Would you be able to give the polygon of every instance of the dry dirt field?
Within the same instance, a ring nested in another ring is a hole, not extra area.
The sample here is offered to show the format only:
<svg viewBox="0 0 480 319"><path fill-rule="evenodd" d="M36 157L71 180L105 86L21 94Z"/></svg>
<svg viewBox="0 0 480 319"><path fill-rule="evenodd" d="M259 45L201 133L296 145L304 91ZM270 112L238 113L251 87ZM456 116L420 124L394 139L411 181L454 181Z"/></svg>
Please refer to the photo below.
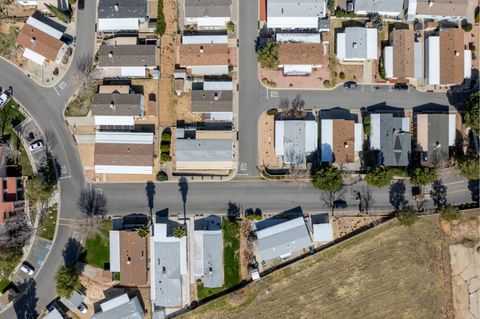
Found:
<svg viewBox="0 0 480 319"><path fill-rule="evenodd" d="M426 217L409 228L400 226L396 220L379 227L323 252L306 259L260 280L235 293L211 302L182 317L184 318L207 319L224 318L271 318L374 319L417 318L428 319L452 318L451 286L447 239L440 225L437 217Z"/></svg>

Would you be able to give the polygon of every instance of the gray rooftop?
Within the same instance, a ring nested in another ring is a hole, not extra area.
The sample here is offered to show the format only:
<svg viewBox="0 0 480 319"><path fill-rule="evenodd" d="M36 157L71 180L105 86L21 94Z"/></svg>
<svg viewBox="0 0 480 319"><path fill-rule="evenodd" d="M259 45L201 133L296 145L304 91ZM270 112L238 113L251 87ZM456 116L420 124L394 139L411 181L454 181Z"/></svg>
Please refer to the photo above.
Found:
<svg viewBox="0 0 480 319"><path fill-rule="evenodd" d="M298 1L286 0L267 0L267 17L320 17L324 16L324 11L323 0L302 0Z"/></svg>
<svg viewBox="0 0 480 319"><path fill-rule="evenodd" d="M305 150L306 138L305 134L306 129L305 127L306 121L284 121L284 163L301 164L305 164Z"/></svg>
<svg viewBox="0 0 480 319"><path fill-rule="evenodd" d="M230 0L185 0L185 18L202 17L230 17L230 9L232 1Z"/></svg>
<svg viewBox="0 0 480 319"><path fill-rule="evenodd" d="M71 294L73 295L69 298L62 297L60 300L65 306L71 310L72 310L76 311L78 306L84 301L85 297L86 296L76 291L75 291Z"/></svg>
<svg viewBox="0 0 480 319"><path fill-rule="evenodd" d="M210 215L210 216L195 221L195 235L194 237L200 247L199 251L195 251L195 254L200 254L200 256L197 255L195 259L197 268L204 270L202 274L204 286L212 288L223 286L224 281L223 270L223 241L221 216Z"/></svg>
<svg viewBox="0 0 480 319"><path fill-rule="evenodd" d="M182 161L193 162L197 161L218 162L232 161L232 140L226 139L177 139L176 142L176 157L177 161Z"/></svg>
<svg viewBox="0 0 480 319"><path fill-rule="evenodd" d="M359 11L364 12L402 12L404 0L355 0L354 8L355 12Z"/></svg>
<svg viewBox="0 0 480 319"><path fill-rule="evenodd" d="M138 297L133 297L129 302L120 304L117 306L106 311L94 314L91 318L94 319L109 319L113 318L118 319L144 319L144 312L140 303Z"/></svg>
<svg viewBox="0 0 480 319"><path fill-rule="evenodd" d="M182 303L182 293L180 267L180 261L181 241L176 241L172 242L154 242L155 270L154 280L156 280L155 287L155 304L165 307L171 307L180 306Z"/></svg>
<svg viewBox="0 0 480 319"><path fill-rule="evenodd" d="M367 58L367 28L361 27L349 27L345 29L345 54L346 58Z"/></svg>
<svg viewBox="0 0 480 319"><path fill-rule="evenodd" d="M449 148L449 114L428 114L428 162L433 162L437 156L436 162L437 161L441 162L440 157L444 158L444 160L448 160ZM437 144L439 146L437 149Z"/></svg>
<svg viewBox="0 0 480 319"><path fill-rule="evenodd" d="M211 91L195 90L191 92L191 104L192 112L232 112L233 104L233 98L232 91Z"/></svg>
<svg viewBox="0 0 480 319"><path fill-rule="evenodd" d="M153 67L157 66L156 53L156 45L119 45L115 46L111 45L101 45L98 51L98 63L100 67L131 67L140 66Z"/></svg>
<svg viewBox="0 0 480 319"><path fill-rule="evenodd" d="M147 0L134 0L136 1L128 0L100 0L98 6L98 18L104 19L113 18L145 18L147 15ZM118 5L117 9L116 9L115 5Z"/></svg>
<svg viewBox="0 0 480 319"><path fill-rule="evenodd" d="M142 116L144 108L143 103L143 95L139 94L135 94L103 93L96 93L93 100L92 111L92 115L103 116L107 115L118 116Z"/></svg>
<svg viewBox="0 0 480 319"><path fill-rule="evenodd" d="M410 161L411 149L411 136L408 125L407 129L404 124L404 119L400 117L393 117L393 114L380 114L380 125L379 129L380 147L378 162L378 164L386 166L408 166Z"/></svg>
<svg viewBox="0 0 480 319"><path fill-rule="evenodd" d="M308 231L303 217L298 217L298 218L287 220L273 226L261 229L256 231L257 239L257 245L261 258L266 261L308 248L312 243L310 235Z"/></svg>

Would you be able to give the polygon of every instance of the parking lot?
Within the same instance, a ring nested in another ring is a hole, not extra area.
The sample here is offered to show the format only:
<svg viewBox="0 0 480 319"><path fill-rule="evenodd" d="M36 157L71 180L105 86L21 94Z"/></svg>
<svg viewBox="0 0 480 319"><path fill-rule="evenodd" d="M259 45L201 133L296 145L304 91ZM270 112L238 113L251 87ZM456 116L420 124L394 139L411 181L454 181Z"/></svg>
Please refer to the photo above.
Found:
<svg viewBox="0 0 480 319"><path fill-rule="evenodd" d="M52 243L42 238L36 237L26 260L26 263L32 267L34 271L33 277L35 276L35 272L39 270L45 261L48 253L52 246ZM16 283L20 283L32 277L18 269L14 276L12 277L12 281Z"/></svg>
<svg viewBox="0 0 480 319"><path fill-rule="evenodd" d="M46 161L47 157L45 145L45 140L41 131L37 127L34 121L28 119L18 125L15 129L18 135L21 139L24 146L32 163L34 163L34 169L36 170Z"/></svg>

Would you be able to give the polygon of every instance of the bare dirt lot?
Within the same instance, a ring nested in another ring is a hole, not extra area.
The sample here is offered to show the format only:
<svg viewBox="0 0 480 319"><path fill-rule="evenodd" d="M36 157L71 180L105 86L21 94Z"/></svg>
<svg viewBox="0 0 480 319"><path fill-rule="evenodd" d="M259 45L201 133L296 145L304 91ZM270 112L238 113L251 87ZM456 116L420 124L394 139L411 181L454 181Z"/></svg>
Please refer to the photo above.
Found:
<svg viewBox="0 0 480 319"><path fill-rule="evenodd" d="M186 318L323 318L321 319L342 318L382 319L387 318L452 318L451 287L447 240L436 216L422 219L410 228L401 226L395 221L391 222L272 274L235 293L213 301L182 317Z"/></svg>

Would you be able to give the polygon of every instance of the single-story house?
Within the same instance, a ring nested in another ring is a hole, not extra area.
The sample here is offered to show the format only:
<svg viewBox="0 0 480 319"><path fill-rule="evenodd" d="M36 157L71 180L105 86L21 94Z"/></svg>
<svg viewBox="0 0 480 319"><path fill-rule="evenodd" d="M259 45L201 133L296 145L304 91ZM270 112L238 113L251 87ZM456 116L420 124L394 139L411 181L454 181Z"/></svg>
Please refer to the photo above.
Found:
<svg viewBox="0 0 480 319"><path fill-rule="evenodd" d="M321 152L321 161L329 163L335 162L340 163L349 163L357 161L359 158L359 152L362 151L363 141L363 127L361 123L357 123L353 120L339 119L321 119L321 144L320 148Z"/></svg>
<svg viewBox="0 0 480 319"><path fill-rule="evenodd" d="M319 19L326 17L326 0L301 0L297 1L285 0L267 0L267 27L271 29L318 29Z"/></svg>
<svg viewBox="0 0 480 319"><path fill-rule="evenodd" d="M209 121L232 121L233 103L233 96L232 91L194 90L191 93L191 110L193 114L198 113L203 115L204 120Z"/></svg>
<svg viewBox="0 0 480 319"><path fill-rule="evenodd" d="M109 233L110 269L111 272L116 272L120 273L120 284L127 286L140 286L145 285L148 281L147 275L148 271L148 261L147 237L141 238L135 228L130 230L111 230Z"/></svg>
<svg viewBox="0 0 480 319"><path fill-rule="evenodd" d="M198 29L202 30L215 29L226 29L226 24L230 21L232 0L185 0L184 9L184 25L196 25Z"/></svg>
<svg viewBox="0 0 480 319"><path fill-rule="evenodd" d="M404 0L354 0L354 12L359 15L366 15L369 13L377 13L380 15L390 17L398 17L403 11Z"/></svg>
<svg viewBox="0 0 480 319"><path fill-rule="evenodd" d="M171 230L168 222L154 223L154 231L150 239L150 258L151 292L150 294L153 305L153 309L161 307L170 308L182 307L189 299L186 293L183 289L184 285L188 285L189 283L187 268L187 244L185 236L180 238L174 237Z"/></svg>
<svg viewBox="0 0 480 319"><path fill-rule="evenodd" d="M82 303L83 303L86 297L81 291L74 290L69 298L63 297L60 298L60 302L67 308L73 312L79 311L78 310L78 306Z"/></svg>
<svg viewBox="0 0 480 319"><path fill-rule="evenodd" d="M94 162L96 174L153 174L153 158L154 150L153 145L154 141L154 137L153 133L140 132L114 132L100 131L96 133L95 139Z"/></svg>
<svg viewBox="0 0 480 319"><path fill-rule="evenodd" d="M64 33L67 28L63 25L52 20L44 15L40 11L36 11L27 19L26 24L30 25L51 36L60 41Z"/></svg>
<svg viewBox="0 0 480 319"><path fill-rule="evenodd" d="M149 72L158 66L156 45L101 45L98 51L98 67L103 73L101 77L146 77Z"/></svg>
<svg viewBox="0 0 480 319"><path fill-rule="evenodd" d="M145 315L144 311L139 300L137 296L130 299L127 293L124 294L110 300L100 303L101 312L95 313L91 318L94 319L108 319L112 318L119 319L143 319Z"/></svg>
<svg viewBox="0 0 480 319"><path fill-rule="evenodd" d="M474 18L468 16L469 6L469 0L408 0L408 6L407 19L411 21L418 19L448 20L457 21L466 18L470 20Z"/></svg>
<svg viewBox="0 0 480 319"><path fill-rule="evenodd" d="M47 61L55 63L60 63L61 60L67 49L67 45L65 43L54 37L29 24L25 24L21 29L17 36L16 43L19 46L23 48L23 57L37 64L42 65Z"/></svg>
<svg viewBox="0 0 480 319"><path fill-rule="evenodd" d="M92 114L95 118L95 125L100 126L134 126L136 119L144 116L144 96L141 94L125 94L114 92L116 93L98 93L94 95L92 106Z"/></svg>
<svg viewBox="0 0 480 319"><path fill-rule="evenodd" d="M280 219L275 219L273 218L254 223L253 222L252 228L256 235L255 244L259 254L257 260L265 262L277 258L288 259L293 253L308 249L313 243L304 218L302 217L298 217L290 220Z"/></svg>
<svg viewBox="0 0 480 319"><path fill-rule="evenodd" d="M307 75L311 73L313 69L321 67L325 62L326 57L324 55L323 48L323 44L319 43L280 43L278 46L278 61L279 65L278 67L283 69L283 75Z"/></svg>
<svg viewBox="0 0 480 319"><path fill-rule="evenodd" d="M179 62L180 66L188 69L192 75L224 75L229 73L229 50L227 44L182 44L180 47L180 55Z"/></svg>
<svg viewBox="0 0 480 319"><path fill-rule="evenodd" d="M284 32L280 32L275 34L277 43L288 43L292 42L297 43L313 43L318 44L322 43L321 38L321 33L318 32L310 33Z"/></svg>
<svg viewBox="0 0 480 319"><path fill-rule="evenodd" d="M224 282L223 247L223 239L221 217L212 215L202 219L195 220L194 239L194 253L195 259L194 264L195 278L202 278L203 287L212 288L222 287Z"/></svg>
<svg viewBox="0 0 480 319"><path fill-rule="evenodd" d="M318 127L315 119L295 120L275 120L275 155L283 158L284 164L289 164L302 165L306 164L306 156L318 149Z"/></svg>
<svg viewBox="0 0 480 319"><path fill-rule="evenodd" d="M378 43L377 38L377 28L357 27L346 27L342 33L337 33L336 40L336 55L339 60L350 61L357 61L376 60L377 58Z"/></svg>
<svg viewBox="0 0 480 319"><path fill-rule="evenodd" d="M390 45L384 48L384 58L385 78L392 78L403 79L414 78L423 78L422 74L423 72L423 55L422 44L415 41L413 30L405 29L395 29L390 32Z"/></svg>
<svg viewBox="0 0 480 319"><path fill-rule="evenodd" d="M465 78L470 76L469 72L465 73L465 70L471 69L471 59L469 59L470 53L465 54L464 45L464 30L457 28L449 28L440 30L438 36L430 36L425 39L425 61L426 83L432 85L450 85L461 84Z"/></svg>
<svg viewBox="0 0 480 319"><path fill-rule="evenodd" d="M208 35L204 34L206 35L183 35L182 38L182 44L228 44L228 35L224 34L225 35Z"/></svg>
<svg viewBox="0 0 480 319"><path fill-rule="evenodd" d="M23 183L21 177L13 177L0 177L0 190L2 195L0 197L0 224L3 224L6 218L15 213L24 211L25 204L24 197ZM0 152L3 159L3 146L0 151Z"/></svg>
<svg viewBox="0 0 480 319"><path fill-rule="evenodd" d="M449 147L455 146L456 134L456 114L438 113L432 113L428 114L416 114L416 150L421 153L421 158L422 162L436 164L447 161L449 158Z"/></svg>
<svg viewBox="0 0 480 319"><path fill-rule="evenodd" d="M176 154L175 152L176 161L175 166L178 171L193 170L231 170L234 168L233 157L233 141L230 139L190 139L178 138L177 135L176 144Z"/></svg>
<svg viewBox="0 0 480 319"><path fill-rule="evenodd" d="M370 114L370 124L371 128L370 139L370 149L377 152L377 164L383 166L404 167L409 166L411 155L410 117L395 117L391 114L383 113L385 114Z"/></svg>
<svg viewBox="0 0 480 319"><path fill-rule="evenodd" d="M57 308L53 308L42 318L45 319L64 319L65 317L61 314Z"/></svg>
<svg viewBox="0 0 480 319"><path fill-rule="evenodd" d="M148 16L147 9L147 0L138 0L134 1L128 0L99 0L98 7L98 32L103 33L118 33L123 32L130 33L139 31L139 24L147 21Z"/></svg>

